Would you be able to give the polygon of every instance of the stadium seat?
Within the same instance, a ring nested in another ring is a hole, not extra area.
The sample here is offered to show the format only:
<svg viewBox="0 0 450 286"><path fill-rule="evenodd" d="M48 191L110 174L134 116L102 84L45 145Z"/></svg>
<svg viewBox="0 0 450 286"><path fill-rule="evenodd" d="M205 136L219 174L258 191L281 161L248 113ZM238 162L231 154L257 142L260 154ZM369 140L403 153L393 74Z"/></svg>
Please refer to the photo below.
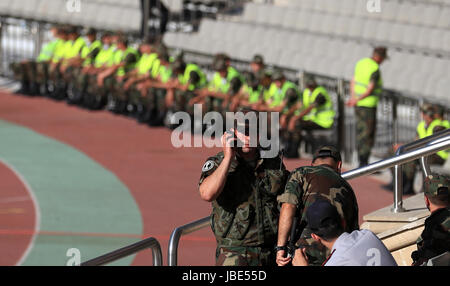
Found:
<svg viewBox="0 0 450 286"><path fill-rule="evenodd" d="M65 1L57 0L46 0L40 2L37 8L37 11L35 17L36 20L41 20L53 23L64 23L64 19L61 19L61 11L67 11L67 9ZM82 13L76 13L79 14L84 14Z"/></svg>
<svg viewBox="0 0 450 286"><path fill-rule="evenodd" d="M399 2L395 1L384 1L382 5L381 13L379 13L380 15L380 20L385 21L393 21L396 19L397 15L398 12L399 14Z"/></svg>
<svg viewBox="0 0 450 286"><path fill-rule="evenodd" d="M438 19L434 19L436 20L436 26L443 29L448 29L450 26L450 6L446 6L448 7L441 7L441 10L440 15Z"/></svg>
<svg viewBox="0 0 450 286"><path fill-rule="evenodd" d="M11 5L14 0L4 0L0 1L0 15L5 16L10 15L10 13Z"/></svg>

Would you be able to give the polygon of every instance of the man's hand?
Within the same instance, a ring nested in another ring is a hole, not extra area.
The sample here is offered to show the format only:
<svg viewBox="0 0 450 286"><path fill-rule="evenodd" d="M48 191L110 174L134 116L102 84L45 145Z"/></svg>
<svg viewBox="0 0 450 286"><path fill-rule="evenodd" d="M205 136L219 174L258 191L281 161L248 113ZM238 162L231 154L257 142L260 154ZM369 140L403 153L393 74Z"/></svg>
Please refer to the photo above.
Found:
<svg viewBox="0 0 450 286"><path fill-rule="evenodd" d="M276 262L278 266L285 266L291 261L291 257L285 257L286 252L283 250L279 250L276 255Z"/></svg>
<svg viewBox="0 0 450 286"><path fill-rule="evenodd" d="M306 248L298 248L300 249L296 249L294 257L292 264L294 266L307 266L309 265L308 260L306 253Z"/></svg>
<svg viewBox="0 0 450 286"><path fill-rule="evenodd" d="M347 106L352 107L356 106L356 105L358 101L359 100L355 97L351 97L350 99L346 104Z"/></svg>
<svg viewBox="0 0 450 286"><path fill-rule="evenodd" d="M235 154L235 147L237 143L234 132L234 128L230 130L234 133L226 132L224 133L221 139L222 144L223 148L224 155L224 159L230 159L234 158Z"/></svg>

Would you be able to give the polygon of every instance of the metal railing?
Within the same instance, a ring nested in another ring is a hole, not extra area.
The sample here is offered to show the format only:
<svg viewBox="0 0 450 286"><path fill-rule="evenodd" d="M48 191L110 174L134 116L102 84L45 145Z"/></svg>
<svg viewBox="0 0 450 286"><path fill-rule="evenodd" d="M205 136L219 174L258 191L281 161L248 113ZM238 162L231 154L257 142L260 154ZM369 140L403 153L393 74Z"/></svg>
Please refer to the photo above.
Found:
<svg viewBox="0 0 450 286"><path fill-rule="evenodd" d="M437 140L448 137L450 136L450 129L448 129L424 138L401 146L396 150L396 155L400 155L408 151L415 149L431 144ZM394 203L394 212L401 212L405 211L402 206L401 201L397 198L402 196L403 185L402 166L397 164L394 168L394 192L395 196ZM428 163L426 157L421 157L420 161L425 178L431 172L429 168Z"/></svg>
<svg viewBox="0 0 450 286"><path fill-rule="evenodd" d="M207 217L203 218L185 225L176 228L172 233L169 241L168 254L168 266L177 266L178 247L181 236L191 233L206 227L210 225L210 216Z"/></svg>
<svg viewBox="0 0 450 286"><path fill-rule="evenodd" d="M159 243L156 239L151 237L133 244L111 252L85 262L81 263L81 266L100 266L108 264L118 260L129 256L146 249L151 249L153 257L153 266L162 266L163 263L161 247Z"/></svg>
<svg viewBox="0 0 450 286"><path fill-rule="evenodd" d="M369 175L381 170L406 163L450 148L450 129L437 133L423 141L419 140L407 145L419 147L420 149L410 151L403 154L398 154L390 158L381 160L373 163L366 166L345 172L341 175L344 179L349 180L366 175ZM177 228L173 232L170 239L169 244L168 256L169 266L176 266L179 241L182 235L188 234L206 227L209 226L210 216L201 219ZM394 191L394 207L391 209L394 214L403 211L402 203L402 192L398 193ZM427 146L424 146L424 141L428 144Z"/></svg>

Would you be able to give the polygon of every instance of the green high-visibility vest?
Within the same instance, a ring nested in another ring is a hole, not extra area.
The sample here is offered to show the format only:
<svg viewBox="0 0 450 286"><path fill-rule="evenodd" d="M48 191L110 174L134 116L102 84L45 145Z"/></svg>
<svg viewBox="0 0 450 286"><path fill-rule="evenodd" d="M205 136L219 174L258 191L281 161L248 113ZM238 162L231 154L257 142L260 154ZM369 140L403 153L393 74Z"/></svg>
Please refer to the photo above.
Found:
<svg viewBox="0 0 450 286"><path fill-rule="evenodd" d="M317 86L312 93L309 89L305 89L303 93L303 108L305 109L309 107L310 105L314 103L318 95L321 94L325 97L326 101L323 105L317 108L313 108L310 113L304 116L302 120L307 120L312 121L324 128L329 128L333 125L335 114L335 112L333 108L333 104L329 95L326 89L321 86ZM297 115L301 112L298 110L294 113Z"/></svg>
<svg viewBox="0 0 450 286"><path fill-rule="evenodd" d="M237 70L232 67L228 67L226 79L222 77L219 72L215 73L211 82L209 86L209 90L212 91L220 92L225 94L228 93L231 87L230 82L236 77L237 77L243 82L240 74Z"/></svg>
<svg viewBox="0 0 450 286"><path fill-rule="evenodd" d="M281 88L281 89L278 88L275 83L272 83L270 87L268 92L265 97L265 101L272 101L269 105L270 108L276 107L281 105L286 97L287 90L291 89L291 88L295 90L298 95L299 92L297 86L293 83L289 81L285 81L285 82Z"/></svg>
<svg viewBox="0 0 450 286"><path fill-rule="evenodd" d="M371 76L375 71L379 70L379 64L375 62L372 58L365 58L358 61L355 68L354 79L355 83L354 90L357 95L360 95L366 92L369 84ZM381 93L383 84L382 80L381 75L371 95L368 96L362 100L358 101L357 106L373 108L377 106L379 99L379 94Z"/></svg>
<svg viewBox="0 0 450 286"><path fill-rule="evenodd" d="M42 62L51 60L53 56L58 45L60 45L62 41L61 39L56 39L48 43L43 46L41 51L38 57L37 58L37 62Z"/></svg>
<svg viewBox="0 0 450 286"><path fill-rule="evenodd" d="M86 45L85 39L82 37L80 37L73 41L71 46L70 47L66 49L64 56L65 59L69 59L79 56L77 55L81 55L82 48Z"/></svg>
<svg viewBox="0 0 450 286"><path fill-rule="evenodd" d="M253 104L259 102L260 97L263 92L263 87L260 85L255 89L251 87L246 84L245 86L244 84L244 93L245 91L248 95L248 102L249 104Z"/></svg>
<svg viewBox="0 0 450 286"><path fill-rule="evenodd" d="M128 47L125 51L118 49L115 53L113 59L113 65L117 65L124 61L129 54L134 54L136 58L137 61L138 57L138 53L137 50L131 47ZM118 69L116 74L119 76L122 76L135 67L136 63L136 62L127 65Z"/></svg>
<svg viewBox="0 0 450 286"><path fill-rule="evenodd" d="M198 65L194 64L190 63L192 64L187 64L184 73L179 75L178 78L179 82L183 85L187 84L189 81L191 72L195 72L199 75L200 79L195 85L193 84L189 84L188 89L190 91L192 91L198 88L200 88L206 85L206 77L205 75Z"/></svg>
<svg viewBox="0 0 450 286"><path fill-rule="evenodd" d="M72 45L72 41L68 40L60 40L62 41L58 42L55 48L55 51L52 60L52 62L56 63L63 59L68 49L70 49Z"/></svg>
<svg viewBox="0 0 450 286"><path fill-rule="evenodd" d="M99 52L94 61L94 66L97 68L99 68L103 66L111 66L111 60L117 48L115 45L113 45L106 49L104 48Z"/></svg>
<svg viewBox="0 0 450 286"><path fill-rule="evenodd" d="M433 129L438 126L442 126L445 128L449 128L444 125L440 119L434 119L427 128L425 121L421 121L418 125L416 130L418 135L420 139L433 135ZM450 150L445 150L437 152L437 155L441 157L442 159L447 160L448 156L449 156L448 151Z"/></svg>
<svg viewBox="0 0 450 286"><path fill-rule="evenodd" d="M81 58L84 59L83 66L86 66L91 64L93 59L89 58L88 57L91 52L98 48L99 49L101 49L102 44L101 41L97 40L93 41L95 42L90 43L86 42L86 44L82 49L81 54Z"/></svg>
<svg viewBox="0 0 450 286"><path fill-rule="evenodd" d="M149 54L143 54L137 63L136 66L139 75L147 74L146 73L150 71L151 71L153 65L158 56L156 53L153 53Z"/></svg>

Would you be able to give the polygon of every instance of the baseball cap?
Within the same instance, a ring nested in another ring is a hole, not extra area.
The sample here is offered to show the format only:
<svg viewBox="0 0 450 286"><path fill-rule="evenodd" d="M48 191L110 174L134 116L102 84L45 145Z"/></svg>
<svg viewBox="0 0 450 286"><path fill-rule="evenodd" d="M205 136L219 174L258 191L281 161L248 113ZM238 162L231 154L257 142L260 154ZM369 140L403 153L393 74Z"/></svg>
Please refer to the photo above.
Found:
<svg viewBox="0 0 450 286"><path fill-rule="evenodd" d="M254 55L252 62L258 64L262 65L264 64L264 60L262 56L258 54L256 55Z"/></svg>
<svg viewBox="0 0 450 286"><path fill-rule="evenodd" d="M335 206L334 206L328 201L324 199L318 199L312 203L308 208L306 212L306 217L308 225L312 232L319 235L323 232L321 230L333 225L340 224L341 218Z"/></svg>
<svg viewBox="0 0 450 286"><path fill-rule="evenodd" d="M316 150L316 151L313 156L313 161L317 159L318 158L324 158L329 157L333 158L338 162L342 161L340 153L336 147L330 145L326 145Z"/></svg>
<svg viewBox="0 0 450 286"><path fill-rule="evenodd" d="M448 176L436 174L432 174L432 175L427 176L424 181L423 188L424 193L431 196L436 196L444 194L449 194L450 179Z"/></svg>

